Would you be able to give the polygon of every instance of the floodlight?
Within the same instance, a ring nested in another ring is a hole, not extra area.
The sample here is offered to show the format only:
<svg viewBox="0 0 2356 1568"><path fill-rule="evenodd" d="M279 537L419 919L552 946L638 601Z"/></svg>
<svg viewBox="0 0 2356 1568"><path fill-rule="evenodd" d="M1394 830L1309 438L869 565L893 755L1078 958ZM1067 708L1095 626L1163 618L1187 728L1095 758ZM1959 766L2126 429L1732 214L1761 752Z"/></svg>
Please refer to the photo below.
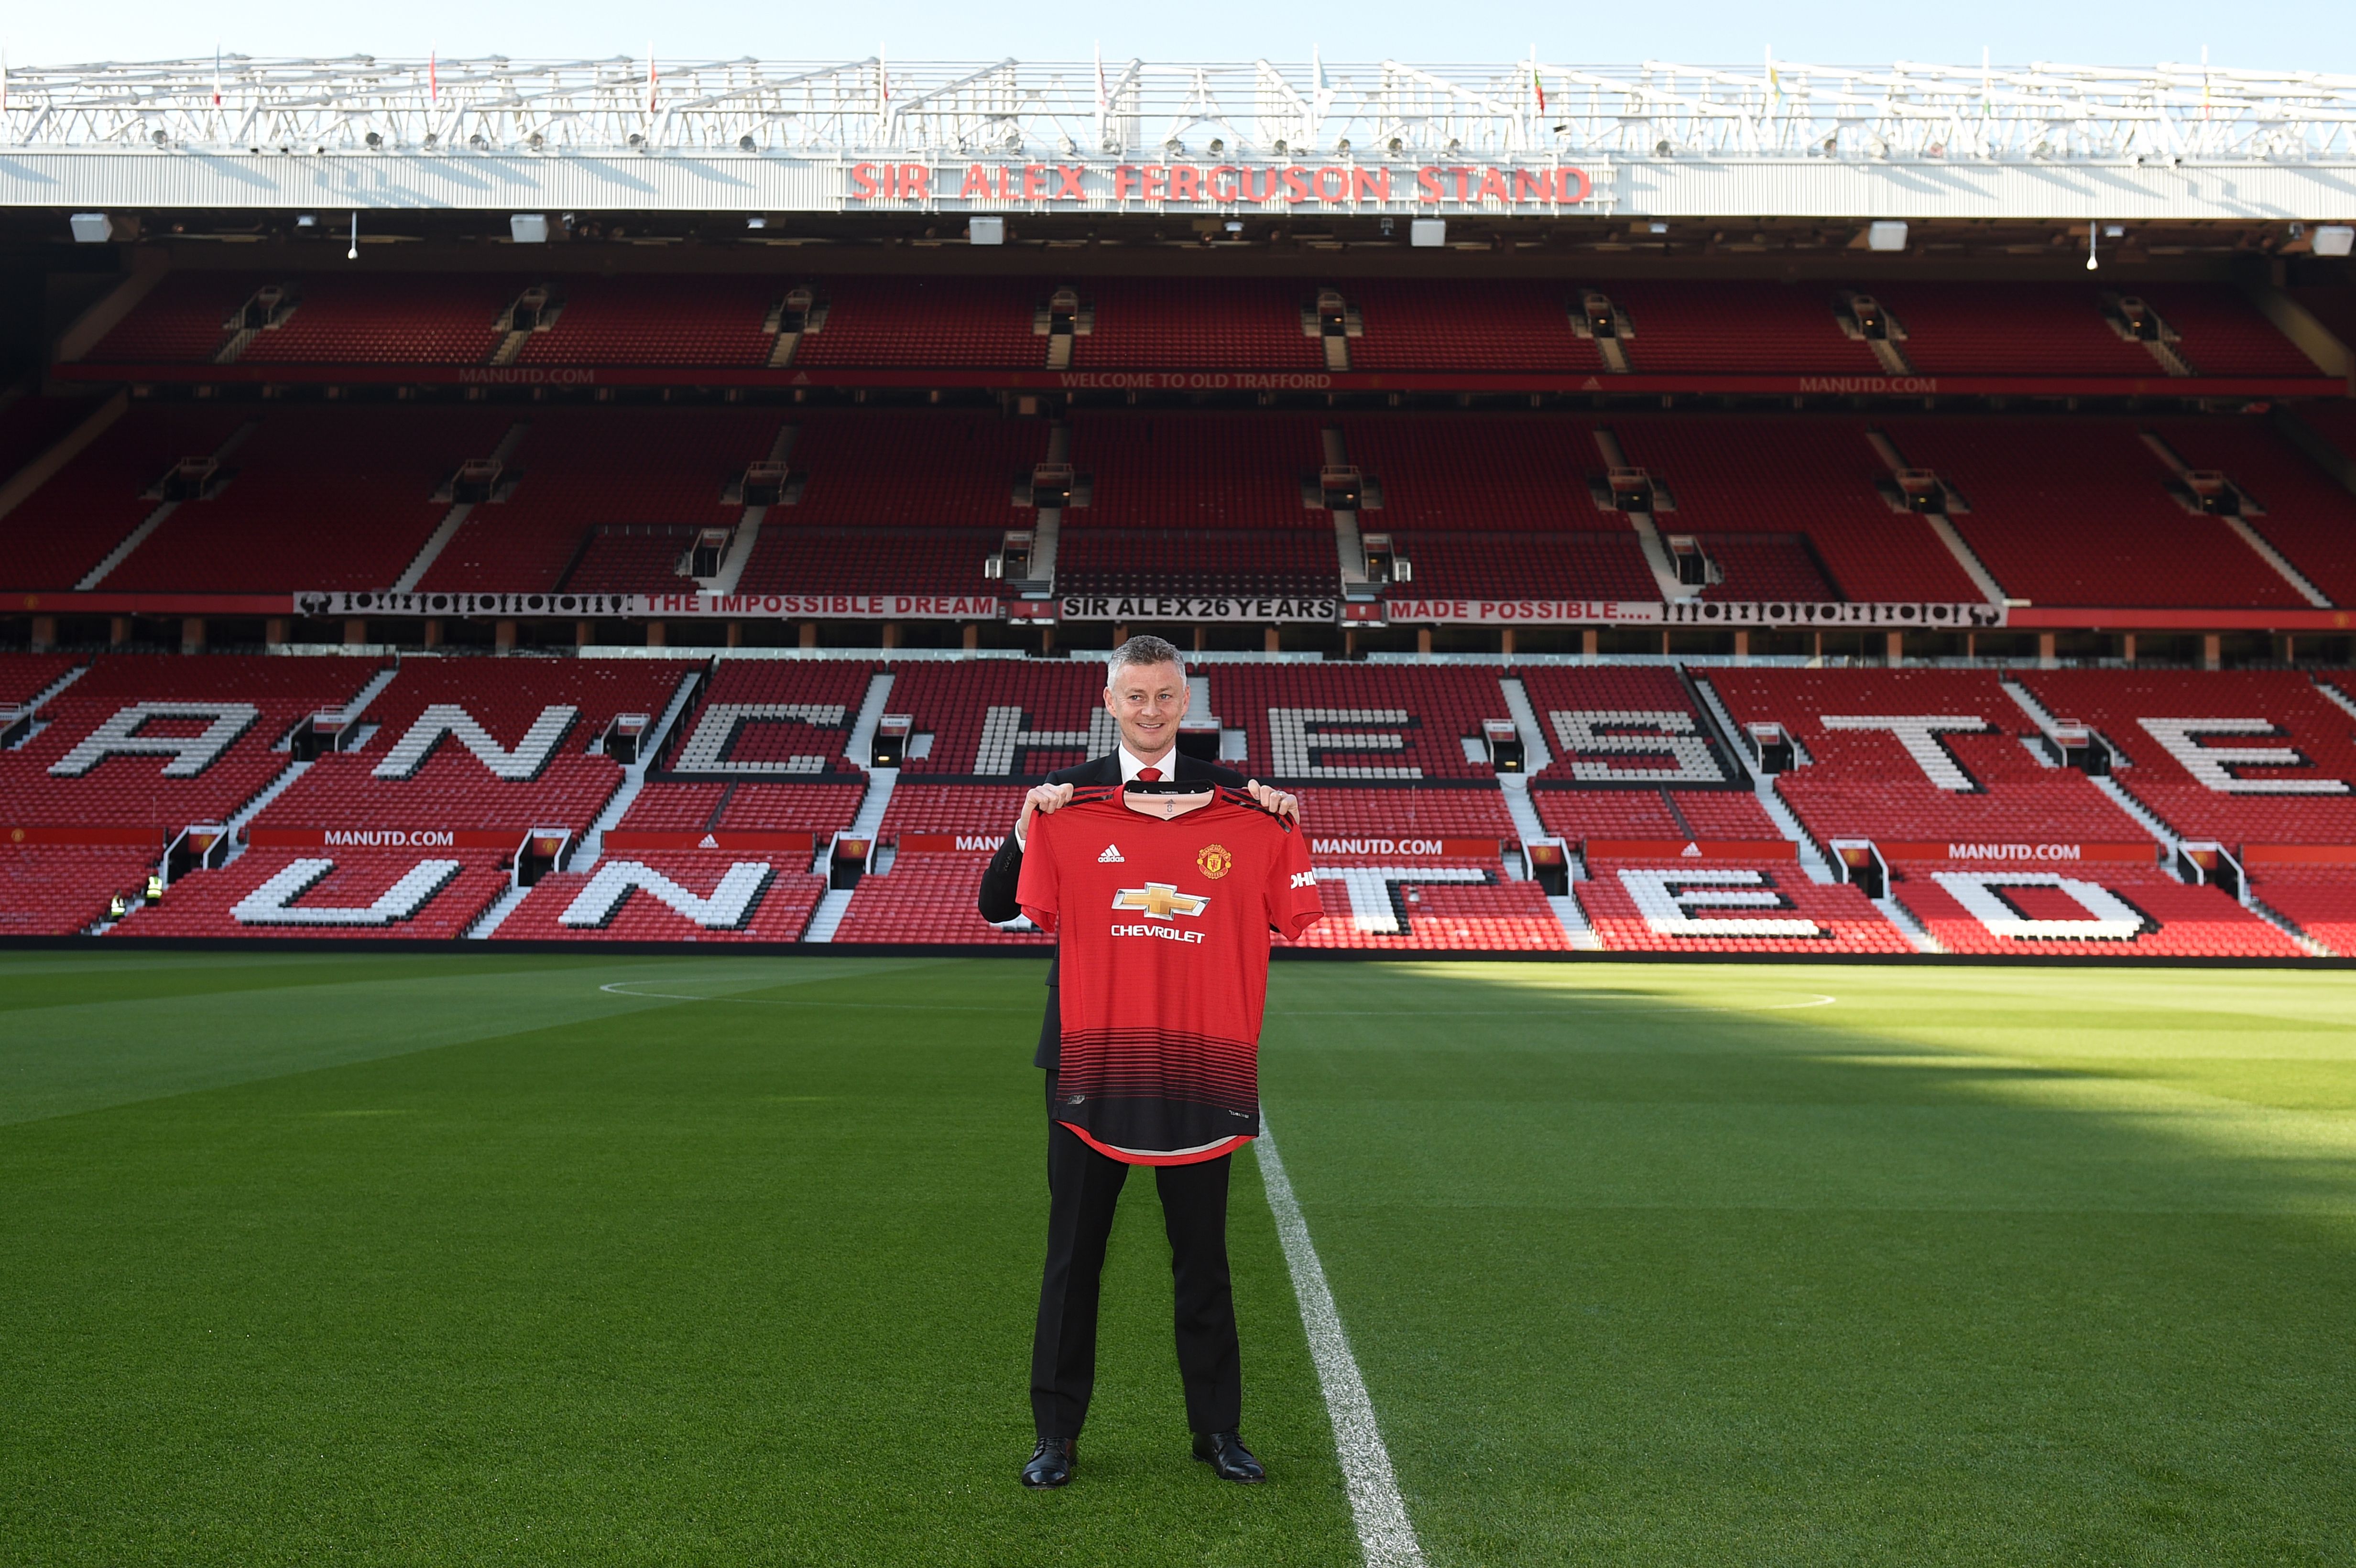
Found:
<svg viewBox="0 0 2356 1568"><path fill-rule="evenodd" d="M2342 224L2320 226L2312 231L2312 250L2317 256L2345 258L2351 254L2351 240L2356 240L2356 227Z"/></svg>
<svg viewBox="0 0 2356 1568"><path fill-rule="evenodd" d="M167 133L161 129L156 129L151 133L151 141L153 145L159 149L167 148L171 143Z"/></svg>
<svg viewBox="0 0 2356 1568"><path fill-rule="evenodd" d="M968 229L968 243L977 245L1002 245L1004 241L1004 219L1001 217L988 217L977 216L969 219Z"/></svg>
<svg viewBox="0 0 2356 1568"><path fill-rule="evenodd" d="M1868 231L1868 249L1873 251L1887 252L1901 251L1906 249L1909 227L1904 220L1878 220L1869 224Z"/></svg>
<svg viewBox="0 0 2356 1568"><path fill-rule="evenodd" d="M548 219L543 213L512 214L510 220L511 240L519 244L539 244L547 242L549 234Z"/></svg>
<svg viewBox="0 0 2356 1568"><path fill-rule="evenodd" d="M1416 248L1432 248L1445 246L1447 223L1441 219L1415 219L1410 221L1410 246Z"/></svg>
<svg viewBox="0 0 2356 1568"><path fill-rule="evenodd" d="M749 154L756 151L756 144L754 137L750 133L740 136L738 144L740 151Z"/></svg>
<svg viewBox="0 0 2356 1568"><path fill-rule="evenodd" d="M365 134L365 144L371 150L381 150L385 141L380 133L371 130Z"/></svg>

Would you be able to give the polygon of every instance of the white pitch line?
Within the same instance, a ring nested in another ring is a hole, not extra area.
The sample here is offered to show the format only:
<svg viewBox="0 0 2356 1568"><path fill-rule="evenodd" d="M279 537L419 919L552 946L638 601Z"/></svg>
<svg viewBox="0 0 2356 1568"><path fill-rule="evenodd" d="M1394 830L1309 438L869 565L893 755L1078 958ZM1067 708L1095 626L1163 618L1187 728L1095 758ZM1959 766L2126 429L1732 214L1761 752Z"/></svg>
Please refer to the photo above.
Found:
<svg viewBox="0 0 2356 1568"><path fill-rule="evenodd" d="M1367 1568L1424 1568L1425 1559L1406 1509L1361 1373L1350 1349L1323 1271L1263 1111L1261 1130L1254 1147L1296 1293L1313 1360L1335 1435L1338 1454Z"/></svg>

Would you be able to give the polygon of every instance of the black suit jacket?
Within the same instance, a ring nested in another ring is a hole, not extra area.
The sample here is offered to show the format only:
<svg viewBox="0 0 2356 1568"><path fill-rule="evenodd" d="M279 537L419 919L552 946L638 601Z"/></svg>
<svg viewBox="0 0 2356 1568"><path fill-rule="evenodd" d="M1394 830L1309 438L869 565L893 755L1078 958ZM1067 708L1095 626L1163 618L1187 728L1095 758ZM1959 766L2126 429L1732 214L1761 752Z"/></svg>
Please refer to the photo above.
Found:
<svg viewBox="0 0 2356 1568"><path fill-rule="evenodd" d="M1017 893L1023 853L1011 829L984 873L977 903L981 916L994 923L1011 921L1022 913ZM1108 754L1050 774L1044 783L1112 787L1122 784L1119 754ZM1058 1064L1060 1042L1057 962L1052 962L1045 984L1051 989L1033 1065L1051 1070ZM1174 779L1183 782L1202 781L1240 789L1247 783L1242 773L1180 752L1173 753Z"/></svg>

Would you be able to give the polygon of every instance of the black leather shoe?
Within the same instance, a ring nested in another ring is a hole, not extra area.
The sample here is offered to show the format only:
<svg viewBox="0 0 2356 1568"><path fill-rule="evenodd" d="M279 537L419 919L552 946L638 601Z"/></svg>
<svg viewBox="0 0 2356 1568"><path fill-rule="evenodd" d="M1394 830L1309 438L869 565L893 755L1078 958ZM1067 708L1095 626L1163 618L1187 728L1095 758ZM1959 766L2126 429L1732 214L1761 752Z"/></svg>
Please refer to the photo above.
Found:
<svg viewBox="0 0 2356 1568"><path fill-rule="evenodd" d="M1208 1463L1219 1479L1244 1484L1257 1484L1266 1479L1266 1469L1243 1444L1236 1432L1199 1434L1194 1439L1194 1456L1197 1460Z"/></svg>
<svg viewBox="0 0 2356 1568"><path fill-rule="evenodd" d="M1043 1489L1063 1487L1071 1480L1076 1455L1076 1440L1065 1438L1041 1438L1032 1456L1021 1471L1020 1479L1026 1488Z"/></svg>

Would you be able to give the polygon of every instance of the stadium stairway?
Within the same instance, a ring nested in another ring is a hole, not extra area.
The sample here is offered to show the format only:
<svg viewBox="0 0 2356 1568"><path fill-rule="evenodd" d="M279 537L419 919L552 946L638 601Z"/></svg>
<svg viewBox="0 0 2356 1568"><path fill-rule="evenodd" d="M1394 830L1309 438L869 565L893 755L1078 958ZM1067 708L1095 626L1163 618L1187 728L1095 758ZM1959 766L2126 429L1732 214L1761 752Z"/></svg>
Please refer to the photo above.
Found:
<svg viewBox="0 0 2356 1568"><path fill-rule="evenodd" d="M873 768L868 771L869 783L857 816L844 837L873 845L901 773L897 768ZM815 911L804 940L812 943L832 943L856 890L829 888ZM823 870L831 864L831 844L820 848L818 869ZM889 676L880 676L877 680L888 683ZM872 723L867 730L872 738Z"/></svg>
<svg viewBox="0 0 2356 1568"><path fill-rule="evenodd" d="M887 669L873 676L851 731L847 749L850 756L866 771L868 783L851 827L840 836L874 845L902 770L867 767L865 760L872 757L875 731L888 703L894 676ZM819 902L803 939L810 943L832 943L856 890L829 888ZM832 860L832 841L819 844L813 869L822 875L829 871Z"/></svg>
<svg viewBox="0 0 2356 1568"><path fill-rule="evenodd" d="M1529 799L1528 776L1549 766L1553 759L1522 680L1507 675L1499 679L1505 700L1525 750L1524 773L1499 775L1498 784L1515 828L1526 847L1553 840ZM1597 951L1601 944L1578 901L1575 887L1561 895L1549 895L1546 901L1566 931L1574 951Z"/></svg>
<svg viewBox="0 0 2356 1568"><path fill-rule="evenodd" d="M1826 855L1777 790L1774 775L1752 773L1758 803L1785 837L1795 845L1802 870L1815 882L1826 885L1837 880ZM1739 741L1740 732L1718 693L1706 678L1695 678L1690 683L1730 753L1739 759L1747 755Z"/></svg>
<svg viewBox="0 0 2356 1568"><path fill-rule="evenodd" d="M164 525L182 503L177 500L164 499L74 584L78 592L92 592ZM261 428L259 421L249 421L240 425L209 455L216 465L224 465L229 458ZM217 466L214 475L224 484L228 476L226 469Z"/></svg>
<svg viewBox="0 0 2356 1568"><path fill-rule="evenodd" d="M643 741L635 761L623 766L623 780L582 837L578 848L563 869L575 872L588 872L602 858L605 833L618 825L643 790L649 771L679 721L703 684L704 671L695 670L677 685L665 709ZM465 931L466 938L488 941L530 894L533 889L519 882L511 886Z"/></svg>
<svg viewBox="0 0 2356 1568"><path fill-rule="evenodd" d="M412 592L474 511L475 503L455 502L391 586L391 591L399 593ZM509 466L530 427L527 421L517 421L503 435L488 455L505 467Z"/></svg>

